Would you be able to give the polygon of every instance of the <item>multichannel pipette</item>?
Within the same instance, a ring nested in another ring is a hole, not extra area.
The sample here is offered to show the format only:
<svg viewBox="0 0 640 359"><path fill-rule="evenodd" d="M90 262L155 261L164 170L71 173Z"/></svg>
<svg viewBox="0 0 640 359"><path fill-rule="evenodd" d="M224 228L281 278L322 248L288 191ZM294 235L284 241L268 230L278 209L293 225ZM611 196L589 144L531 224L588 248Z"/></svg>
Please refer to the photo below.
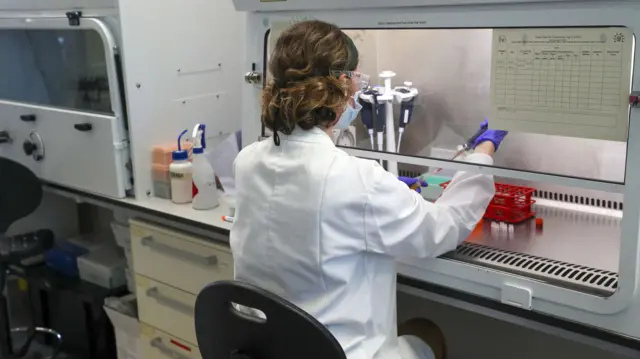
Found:
<svg viewBox="0 0 640 359"><path fill-rule="evenodd" d="M360 93L359 101L362 106L361 113L361 119L368 131L372 150L375 150L374 141L374 131L378 131L378 150L382 151L383 142L384 120L379 113L380 109L384 107L378 102L377 98L380 94L379 90L373 89Z"/></svg>

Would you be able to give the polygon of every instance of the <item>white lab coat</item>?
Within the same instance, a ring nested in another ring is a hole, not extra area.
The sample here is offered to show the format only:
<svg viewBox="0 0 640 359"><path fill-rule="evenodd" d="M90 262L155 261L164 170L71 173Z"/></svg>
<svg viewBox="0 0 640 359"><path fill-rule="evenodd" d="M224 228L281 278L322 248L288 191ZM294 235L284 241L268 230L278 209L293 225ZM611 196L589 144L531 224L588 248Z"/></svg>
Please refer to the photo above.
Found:
<svg viewBox="0 0 640 359"><path fill-rule="evenodd" d="M459 172L436 204L428 202L373 161L350 156L335 146L328 135L318 128L308 131L297 129L291 136L281 135L281 145L276 147L271 139L252 144L240 152L234 164L237 196L236 219L230 237L235 263L235 279L255 284L287 299L315 317L328 328L344 348L348 359L405 359L419 356L420 347L414 350L415 355L407 354L413 341L398 340L396 317L396 275L395 258L432 258L452 250L468 236L482 216L494 193L494 184L491 176ZM473 153L466 160L491 165L491 156Z"/></svg>

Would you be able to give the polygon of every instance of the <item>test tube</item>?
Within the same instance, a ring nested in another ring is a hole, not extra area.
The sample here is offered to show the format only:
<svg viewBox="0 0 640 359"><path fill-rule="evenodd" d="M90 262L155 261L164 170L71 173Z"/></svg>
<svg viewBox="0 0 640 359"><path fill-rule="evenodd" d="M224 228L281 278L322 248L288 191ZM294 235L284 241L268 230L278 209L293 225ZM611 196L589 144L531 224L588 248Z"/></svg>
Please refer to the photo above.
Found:
<svg viewBox="0 0 640 359"><path fill-rule="evenodd" d="M496 222L492 221L491 224L491 237L494 238L498 236L499 234L499 224Z"/></svg>

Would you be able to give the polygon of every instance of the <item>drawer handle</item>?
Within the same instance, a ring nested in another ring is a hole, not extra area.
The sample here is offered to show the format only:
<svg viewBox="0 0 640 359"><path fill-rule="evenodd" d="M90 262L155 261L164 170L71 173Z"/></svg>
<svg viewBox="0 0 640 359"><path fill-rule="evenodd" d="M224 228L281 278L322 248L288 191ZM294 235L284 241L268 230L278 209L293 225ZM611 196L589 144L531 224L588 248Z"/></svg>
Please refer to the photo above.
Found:
<svg viewBox="0 0 640 359"><path fill-rule="evenodd" d="M35 122L36 120L36 115L32 114L23 114L25 115L20 115L20 119L24 122Z"/></svg>
<svg viewBox="0 0 640 359"><path fill-rule="evenodd" d="M74 127L77 130L83 132L87 132L92 130L92 124L90 123L78 123L80 124L75 124Z"/></svg>
<svg viewBox="0 0 640 359"><path fill-rule="evenodd" d="M150 343L151 346L157 349L164 354L175 359L190 359L190 357L175 351L170 348L163 343L162 338L158 337L152 339Z"/></svg>
<svg viewBox="0 0 640 359"><path fill-rule="evenodd" d="M217 256L213 255L208 256L204 256L187 251L182 250L159 242L155 241L152 236L148 236L141 239L142 245L173 256L178 257L187 261L192 262L196 262L202 265L207 266L217 265Z"/></svg>
<svg viewBox="0 0 640 359"><path fill-rule="evenodd" d="M184 303L172 298L166 296L161 293L157 287L152 287L147 290L146 293L147 296L154 299L158 302L190 316L194 316L195 308L192 306Z"/></svg>

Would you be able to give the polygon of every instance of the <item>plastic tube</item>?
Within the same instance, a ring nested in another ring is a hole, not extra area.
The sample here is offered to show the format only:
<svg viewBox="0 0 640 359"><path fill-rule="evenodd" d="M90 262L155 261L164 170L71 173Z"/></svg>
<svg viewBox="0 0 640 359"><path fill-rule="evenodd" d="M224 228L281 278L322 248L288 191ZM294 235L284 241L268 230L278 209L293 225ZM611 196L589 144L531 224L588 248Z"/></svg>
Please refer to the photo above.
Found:
<svg viewBox="0 0 640 359"><path fill-rule="evenodd" d="M401 144L402 140L402 136L404 131L404 128L400 127L402 128L399 128L399 134L398 139L397 148L396 152L399 153L400 151Z"/></svg>

